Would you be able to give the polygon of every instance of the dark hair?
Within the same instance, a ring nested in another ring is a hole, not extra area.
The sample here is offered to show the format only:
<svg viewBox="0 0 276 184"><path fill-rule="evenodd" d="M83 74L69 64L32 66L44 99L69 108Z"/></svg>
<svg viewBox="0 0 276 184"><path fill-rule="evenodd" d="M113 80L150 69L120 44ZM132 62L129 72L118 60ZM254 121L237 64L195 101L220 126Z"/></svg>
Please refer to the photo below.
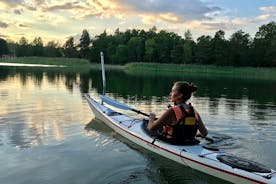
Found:
<svg viewBox="0 0 276 184"><path fill-rule="evenodd" d="M178 91L182 94L183 94L183 100L186 101L190 99L192 92L193 92L197 91L198 87L192 83L184 82L180 81L176 81L174 85L175 85Z"/></svg>

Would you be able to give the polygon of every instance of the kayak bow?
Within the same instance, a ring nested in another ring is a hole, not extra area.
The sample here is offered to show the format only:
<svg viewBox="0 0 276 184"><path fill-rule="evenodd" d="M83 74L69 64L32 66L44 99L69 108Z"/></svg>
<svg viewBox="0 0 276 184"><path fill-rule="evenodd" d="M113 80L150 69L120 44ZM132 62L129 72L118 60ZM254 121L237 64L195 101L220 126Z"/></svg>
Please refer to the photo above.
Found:
<svg viewBox="0 0 276 184"><path fill-rule="evenodd" d="M100 95L100 97L102 100L104 102L114 107L119 108L125 110L130 110L139 114L141 114L145 116L149 117L149 114L144 113L138 110L132 108L126 105L116 101L106 96L102 95Z"/></svg>
<svg viewBox="0 0 276 184"><path fill-rule="evenodd" d="M276 184L276 171L272 169L269 169L258 163L246 159L240 158L222 151L223 150L210 149L205 144L201 143L194 145L173 145L160 140L154 136L149 135L143 127L145 121L142 119L136 119L113 110L104 105L97 102L87 94L84 95L96 118L100 119L102 121L115 131L132 142L159 155L167 158L197 170L208 174L231 182L240 184L259 183L265 183ZM120 104L121 107L129 107L113 100L112 101L116 105ZM104 102L108 103L108 99Z"/></svg>

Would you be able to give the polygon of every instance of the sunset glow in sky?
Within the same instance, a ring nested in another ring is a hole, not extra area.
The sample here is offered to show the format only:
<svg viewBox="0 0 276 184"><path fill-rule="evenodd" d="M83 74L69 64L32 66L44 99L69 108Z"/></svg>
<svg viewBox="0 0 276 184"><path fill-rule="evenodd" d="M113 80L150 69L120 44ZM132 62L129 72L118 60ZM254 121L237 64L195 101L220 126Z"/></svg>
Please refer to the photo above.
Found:
<svg viewBox="0 0 276 184"><path fill-rule="evenodd" d="M224 30L227 36L240 29L254 37L260 26L276 20L276 0L77 0L0 0L0 38L17 41L24 35L30 42L36 37L40 36L44 42L54 40L58 40L64 42L69 36L73 36L77 38L81 35L83 29L87 29L92 37L101 34L106 30L108 34L113 34L118 27L123 32L128 29L141 29L148 30L154 26L159 30L164 30L171 31L183 36L185 31L190 30L194 39L202 35L208 35L213 36L215 32L220 29Z"/></svg>

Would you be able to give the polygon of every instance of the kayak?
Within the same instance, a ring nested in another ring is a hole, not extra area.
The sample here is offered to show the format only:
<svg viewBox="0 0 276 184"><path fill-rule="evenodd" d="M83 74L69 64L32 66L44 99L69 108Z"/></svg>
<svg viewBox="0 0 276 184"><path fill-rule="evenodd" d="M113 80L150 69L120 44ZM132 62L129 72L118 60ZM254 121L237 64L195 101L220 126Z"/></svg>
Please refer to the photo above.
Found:
<svg viewBox="0 0 276 184"><path fill-rule="evenodd" d="M106 96L101 95L102 102L98 102L87 94L84 95L84 96L96 118L100 120L116 132L130 141L140 146L157 154L194 169L233 183L241 184L262 183L276 184L276 171L256 162L241 158L225 152L219 149L213 148L205 141L199 141L193 144L173 145L165 141L158 138L155 134L148 131L146 127L147 120L142 118L134 118L117 111L110 107L110 105L114 107L126 110L131 110L139 114L148 115L144 113L131 108L126 105L119 102Z"/></svg>

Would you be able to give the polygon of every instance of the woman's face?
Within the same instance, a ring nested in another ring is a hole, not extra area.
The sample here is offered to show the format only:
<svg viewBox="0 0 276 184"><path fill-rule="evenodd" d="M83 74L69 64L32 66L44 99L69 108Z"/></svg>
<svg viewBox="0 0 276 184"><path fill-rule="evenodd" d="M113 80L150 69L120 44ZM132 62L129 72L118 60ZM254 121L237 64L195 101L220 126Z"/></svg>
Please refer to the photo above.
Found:
<svg viewBox="0 0 276 184"><path fill-rule="evenodd" d="M175 103L182 101L181 100L182 94L178 92L180 91L177 90L177 86L174 85L172 88L172 89L170 93L171 101Z"/></svg>

